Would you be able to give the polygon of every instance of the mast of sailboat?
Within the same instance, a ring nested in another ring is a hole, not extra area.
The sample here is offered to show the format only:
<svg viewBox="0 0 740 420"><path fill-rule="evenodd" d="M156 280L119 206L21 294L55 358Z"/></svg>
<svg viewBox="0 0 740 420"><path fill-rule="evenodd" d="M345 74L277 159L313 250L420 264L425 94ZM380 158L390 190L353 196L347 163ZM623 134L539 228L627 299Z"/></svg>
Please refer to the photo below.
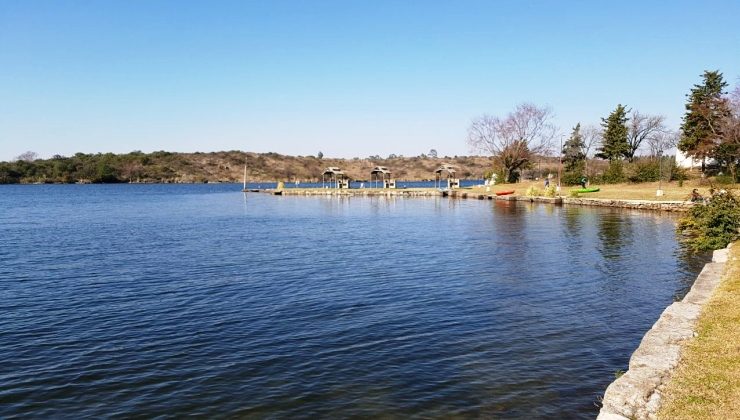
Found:
<svg viewBox="0 0 740 420"><path fill-rule="evenodd" d="M246 191L247 187L247 167L245 163L244 167L244 171L243 186L243 190Z"/></svg>

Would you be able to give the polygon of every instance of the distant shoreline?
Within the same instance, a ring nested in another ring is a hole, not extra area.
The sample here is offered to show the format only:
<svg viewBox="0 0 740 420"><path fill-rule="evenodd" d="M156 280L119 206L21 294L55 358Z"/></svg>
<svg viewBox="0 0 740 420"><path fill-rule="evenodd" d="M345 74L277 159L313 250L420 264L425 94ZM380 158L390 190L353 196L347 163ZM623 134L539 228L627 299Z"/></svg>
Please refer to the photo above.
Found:
<svg viewBox="0 0 740 420"><path fill-rule="evenodd" d="M274 153L257 153L237 151L202 153L174 153L162 151L150 153L136 152L124 154L85 154L79 153L69 157L57 156L47 159L38 159L34 156L11 162L0 162L0 184L19 183L169 183L242 182L245 175L249 182L270 182L275 180L309 182L321 181L322 174L327 167L339 167L352 180L371 180L371 170L377 166L388 167L394 179L418 180L433 179L437 168L444 163L454 165L459 178L481 178L494 166L491 156L476 156L432 157L424 155L413 157L390 156L386 158L375 156L364 158L339 159L311 156L291 156ZM557 165L557 159L543 158L541 168L546 170Z"/></svg>

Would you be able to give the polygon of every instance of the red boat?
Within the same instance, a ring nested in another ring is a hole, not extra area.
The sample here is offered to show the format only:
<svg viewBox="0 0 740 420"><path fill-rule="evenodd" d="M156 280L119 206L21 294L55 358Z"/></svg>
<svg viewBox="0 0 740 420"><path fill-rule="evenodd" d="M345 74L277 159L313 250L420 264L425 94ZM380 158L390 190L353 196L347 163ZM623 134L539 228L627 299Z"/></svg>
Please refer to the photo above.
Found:
<svg viewBox="0 0 740 420"><path fill-rule="evenodd" d="M516 191L512 190L506 190L508 191L503 191L495 192L495 195L500 196L513 194Z"/></svg>

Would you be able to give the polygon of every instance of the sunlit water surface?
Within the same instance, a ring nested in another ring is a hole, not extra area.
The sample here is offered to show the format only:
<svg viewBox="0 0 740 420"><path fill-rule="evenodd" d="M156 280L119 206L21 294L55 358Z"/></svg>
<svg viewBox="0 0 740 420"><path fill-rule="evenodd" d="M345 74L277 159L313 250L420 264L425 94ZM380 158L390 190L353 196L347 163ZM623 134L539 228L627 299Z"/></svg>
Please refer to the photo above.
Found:
<svg viewBox="0 0 740 420"><path fill-rule="evenodd" d="M668 214L443 198L367 198L243 196L238 185L73 185L69 186L2 186L0 195L0 417L140 417L197 415L211 417L487 417L594 417L598 399L662 310L689 288L704 260L681 252L674 237L675 218Z"/></svg>

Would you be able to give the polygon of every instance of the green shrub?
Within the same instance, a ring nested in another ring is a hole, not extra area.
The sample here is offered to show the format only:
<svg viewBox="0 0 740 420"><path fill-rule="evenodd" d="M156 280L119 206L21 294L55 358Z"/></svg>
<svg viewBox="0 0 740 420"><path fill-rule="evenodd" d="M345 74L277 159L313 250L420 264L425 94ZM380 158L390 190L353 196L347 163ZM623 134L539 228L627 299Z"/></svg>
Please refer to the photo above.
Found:
<svg viewBox="0 0 740 420"><path fill-rule="evenodd" d="M575 198L581 197L577 190L570 190L569 192L569 196Z"/></svg>
<svg viewBox="0 0 740 420"><path fill-rule="evenodd" d="M610 184L625 182L625 177L623 167L623 163L619 160L611 161L607 169L600 178L600 182Z"/></svg>
<svg viewBox="0 0 740 420"><path fill-rule="evenodd" d="M0 163L0 184L12 184L19 183L21 178L21 173L11 166L13 164Z"/></svg>
<svg viewBox="0 0 740 420"><path fill-rule="evenodd" d="M583 173L579 172L565 172L563 175L561 182L564 185L570 186L575 185L579 185L582 177L583 177Z"/></svg>
<svg viewBox="0 0 740 420"><path fill-rule="evenodd" d="M735 181L731 175L719 175L715 177L715 181L717 184L724 185L734 184L736 182Z"/></svg>
<svg viewBox="0 0 740 420"><path fill-rule="evenodd" d="M677 166L673 158L670 163L670 181L681 181L688 180L689 178L688 169Z"/></svg>
<svg viewBox="0 0 740 420"><path fill-rule="evenodd" d="M659 161L642 161L634 164L631 169L632 169L628 179L632 182L651 182L658 181L661 174L661 169L659 166Z"/></svg>
<svg viewBox="0 0 740 420"><path fill-rule="evenodd" d="M542 190L537 187L533 185L526 190L525 195L529 197L549 197L551 198L556 196L557 190L555 186L551 185Z"/></svg>
<svg viewBox="0 0 740 420"><path fill-rule="evenodd" d="M484 172L484 179L491 179L491 178L495 173L496 177L496 183L499 184L506 183L505 175L505 171L501 168L494 168L492 169Z"/></svg>
<svg viewBox="0 0 740 420"><path fill-rule="evenodd" d="M541 196L542 195L542 191L538 188L534 186L531 186L526 190L525 195L529 197Z"/></svg>
<svg viewBox="0 0 740 420"><path fill-rule="evenodd" d="M686 241L693 250L711 250L724 248L731 242L739 238L740 220L740 202L731 191L713 194L707 204L697 205L691 208L686 217L682 218L679 222L678 228L680 232L685 232L689 234Z"/></svg>

